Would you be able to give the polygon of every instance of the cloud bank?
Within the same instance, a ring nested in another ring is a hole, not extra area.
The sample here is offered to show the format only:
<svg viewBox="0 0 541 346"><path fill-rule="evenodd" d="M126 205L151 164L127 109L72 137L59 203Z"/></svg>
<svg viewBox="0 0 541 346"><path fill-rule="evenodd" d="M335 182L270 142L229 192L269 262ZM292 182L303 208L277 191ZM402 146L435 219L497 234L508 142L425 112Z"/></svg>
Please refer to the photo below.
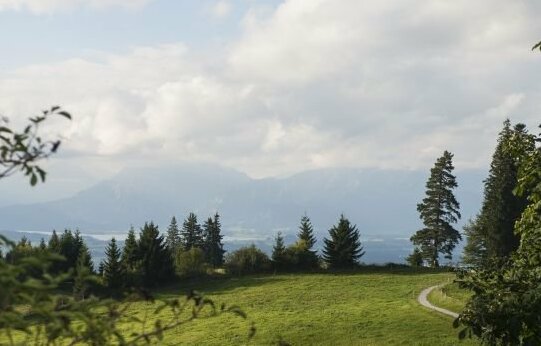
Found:
<svg viewBox="0 0 541 346"><path fill-rule="evenodd" d="M511 2L503 0L457 1L450 2L419 0L407 2L395 0L382 2L313 0L288 0L271 11L249 10L243 18L241 35L227 43L225 48L206 53L180 43L135 48L126 54L99 53L50 64L36 64L0 75L0 112L20 117L52 104L61 104L76 116L68 132L65 150L76 157L95 156L104 157L117 163L134 156L156 160L198 160L215 162L242 170L255 177L281 175L321 167L348 166L411 169L426 169L445 148L454 151L457 168L482 167L487 164L502 122L507 117L535 126L539 120L540 89L537 76L541 71L541 55L529 52L529 47L540 39L541 24L535 15L541 6L532 1ZM42 1L10 2L0 0L0 8L23 6L37 12L46 10ZM79 1L92 6L125 5L127 1ZM216 6L216 16L228 15L230 8ZM49 8L67 6L68 1L49 1Z"/></svg>
<svg viewBox="0 0 541 346"><path fill-rule="evenodd" d="M110 7L139 8L152 1L153 0L0 0L0 12L9 10L22 11L28 11L35 14L51 14L55 12L68 10L79 7L85 7L99 9Z"/></svg>

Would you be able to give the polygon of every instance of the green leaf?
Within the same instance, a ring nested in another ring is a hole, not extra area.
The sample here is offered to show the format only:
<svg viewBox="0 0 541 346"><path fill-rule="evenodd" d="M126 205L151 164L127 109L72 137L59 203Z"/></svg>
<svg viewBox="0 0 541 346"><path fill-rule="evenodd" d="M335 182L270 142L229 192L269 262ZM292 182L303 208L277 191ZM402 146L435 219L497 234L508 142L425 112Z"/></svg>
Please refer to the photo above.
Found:
<svg viewBox="0 0 541 346"><path fill-rule="evenodd" d="M38 180L37 174L33 173L32 172L30 182L31 186L35 186L37 184Z"/></svg>

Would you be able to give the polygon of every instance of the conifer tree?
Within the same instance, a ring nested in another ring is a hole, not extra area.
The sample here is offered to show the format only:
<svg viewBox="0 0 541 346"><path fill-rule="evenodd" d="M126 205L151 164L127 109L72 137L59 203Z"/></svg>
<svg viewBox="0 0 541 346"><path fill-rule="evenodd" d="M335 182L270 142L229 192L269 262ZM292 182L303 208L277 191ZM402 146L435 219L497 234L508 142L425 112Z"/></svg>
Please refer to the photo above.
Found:
<svg viewBox="0 0 541 346"><path fill-rule="evenodd" d="M330 239L325 238L324 241L323 258L330 268L349 268L358 264L358 261L364 254L363 248L360 241L360 235L356 226L351 224L349 220L347 220L342 213L337 225L333 226L329 231Z"/></svg>
<svg viewBox="0 0 541 346"><path fill-rule="evenodd" d="M455 176L452 173L454 167L452 163L453 154L446 150L441 157L437 159L426 185L426 197L416 206L425 227L416 232L411 238L412 243L419 247L425 259L427 259L432 267L439 267L439 254L443 253L447 259L452 258L452 251L458 242L462 239L460 233L451 225L457 222L461 216L459 210L459 205L453 193L453 189L458 186Z"/></svg>
<svg viewBox="0 0 541 346"><path fill-rule="evenodd" d="M45 242L45 239L43 238L41 238L40 243L38 247L41 252L45 252L47 250L47 246Z"/></svg>
<svg viewBox="0 0 541 346"><path fill-rule="evenodd" d="M523 124L518 124L511 128L511 122L507 119L499 135L496 148L492 158L489 175L484 182L485 188L483 204L479 214L465 230L467 234L467 244L464 250L464 261L470 264L479 266L491 258L506 258L519 246L519 236L514 233L514 226L527 204L527 197L515 195L514 191L518 182L518 172L521 162L535 149L534 138L528 134Z"/></svg>
<svg viewBox="0 0 541 346"><path fill-rule="evenodd" d="M194 213L190 213L186 219L183 224L181 235L182 239L182 244L185 251L189 250L193 247L203 248L204 244L203 233L201 226L198 224L197 217Z"/></svg>
<svg viewBox="0 0 541 346"><path fill-rule="evenodd" d="M174 271L171 254L166 247L164 237L160 234L157 226L151 222L145 224L141 231L138 243L138 253L140 257L139 269L140 271L142 283L147 287L155 286L156 284L170 280L174 273Z"/></svg>
<svg viewBox="0 0 541 346"><path fill-rule="evenodd" d="M86 266L86 269L87 267L89 273L93 274L94 272L94 265L92 259L91 253L88 247L81 236L79 231L76 231L74 238L74 239L78 253L77 259L78 261L81 257L82 259L82 265Z"/></svg>
<svg viewBox="0 0 541 346"><path fill-rule="evenodd" d="M181 243L180 233L177 222L176 218L173 216L171 220L170 224L168 227L166 239L166 245L169 250L172 254L175 254L178 248L180 247Z"/></svg>
<svg viewBox="0 0 541 346"><path fill-rule="evenodd" d="M80 254L76 262L75 266L75 270L73 286L73 291L75 299L80 300L84 300L87 296L90 286L90 280L92 272L89 267L88 264L90 260L88 257L89 253L83 249Z"/></svg>
<svg viewBox="0 0 541 346"><path fill-rule="evenodd" d="M98 275L101 277L103 277L104 271L105 261L103 260L101 260L98 267Z"/></svg>
<svg viewBox="0 0 541 346"><path fill-rule="evenodd" d="M124 243L124 246L122 252L121 261L123 266L126 273L132 273L135 271L139 257L138 254L138 246L133 225L129 231Z"/></svg>
<svg viewBox="0 0 541 346"><path fill-rule="evenodd" d="M271 258L274 265L276 269L284 269L285 264L286 260L286 249L284 241L284 239L281 232L278 232L275 238L275 243L273 247L272 257Z"/></svg>
<svg viewBox="0 0 541 346"><path fill-rule="evenodd" d="M209 217L205 223L203 228L204 232L205 244L204 249L207 261L213 268L220 267L223 263L225 250L223 248L221 230L220 215L217 213L215 213L214 218Z"/></svg>
<svg viewBox="0 0 541 346"><path fill-rule="evenodd" d="M58 236L55 230L53 230L53 232L48 242L48 250L51 252L56 253L60 253L60 241Z"/></svg>
<svg viewBox="0 0 541 346"><path fill-rule="evenodd" d="M315 245L316 241L316 239L313 233L313 227L310 220L307 215L304 215L301 219L301 224L300 224L298 236L299 240L303 240L305 243L308 250L311 250L314 245Z"/></svg>
<svg viewBox="0 0 541 346"><path fill-rule="evenodd" d="M105 254L106 258L103 264L103 277L104 283L108 288L113 289L118 289L123 285L124 281L124 272L121 263L121 254L120 250L117 245L114 236L107 246L105 250Z"/></svg>

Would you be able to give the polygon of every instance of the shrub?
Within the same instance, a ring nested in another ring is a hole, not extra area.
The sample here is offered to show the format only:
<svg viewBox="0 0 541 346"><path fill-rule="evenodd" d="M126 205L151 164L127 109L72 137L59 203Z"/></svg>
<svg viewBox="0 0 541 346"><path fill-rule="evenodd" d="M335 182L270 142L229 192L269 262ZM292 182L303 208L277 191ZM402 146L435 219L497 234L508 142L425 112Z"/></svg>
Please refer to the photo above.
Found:
<svg viewBox="0 0 541 346"><path fill-rule="evenodd" d="M192 277L204 275L206 273L207 265L205 261L205 254L200 248L194 247L186 251L179 250L175 257L175 268L177 273L182 276L188 277Z"/></svg>
<svg viewBox="0 0 541 346"><path fill-rule="evenodd" d="M287 247L285 251L284 258L284 268L287 270L300 270L315 269L319 267L319 259L317 255L314 251L309 250L307 245L304 240L299 240L294 244Z"/></svg>
<svg viewBox="0 0 541 346"><path fill-rule="evenodd" d="M271 263L269 257L262 251L252 244L250 247L243 247L231 253L226 256L225 265L228 271L233 274L239 275L262 272L268 271L271 267Z"/></svg>

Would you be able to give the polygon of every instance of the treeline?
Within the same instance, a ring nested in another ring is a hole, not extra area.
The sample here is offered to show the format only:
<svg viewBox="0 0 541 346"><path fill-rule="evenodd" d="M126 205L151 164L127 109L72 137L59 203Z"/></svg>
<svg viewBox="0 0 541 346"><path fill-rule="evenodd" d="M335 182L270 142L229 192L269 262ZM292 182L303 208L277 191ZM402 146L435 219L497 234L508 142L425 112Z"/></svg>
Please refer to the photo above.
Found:
<svg viewBox="0 0 541 346"><path fill-rule="evenodd" d="M180 227L174 216L165 233L160 233L158 226L152 222L145 223L137 234L133 226L129 231L122 248L113 237L105 248L105 257L95 270L90 252L79 231L65 230L60 236L54 230L47 243L43 238L38 246L33 246L24 236L3 258L11 264L16 264L39 253L50 253L62 256L65 260L55 262L50 272L56 273L71 272L70 280L66 280L66 285L72 284L75 294L84 298L90 290L96 289L96 283L80 282L77 278L89 273L98 276L97 287L105 288L112 293L131 287L152 287L180 278L199 276L215 272L216 268L224 269L231 274L238 275L262 272L303 271L329 268L333 269L352 268L358 265L360 259L364 254L358 229L343 214L329 232L329 236L323 240L324 246L320 256L314 248L317 241L312 224L308 216L304 215L301 219L296 241L292 244L286 245L280 231L276 236L271 257L254 245L243 247L226 255L223 247L220 215L216 213L201 225L194 213L190 213Z"/></svg>

